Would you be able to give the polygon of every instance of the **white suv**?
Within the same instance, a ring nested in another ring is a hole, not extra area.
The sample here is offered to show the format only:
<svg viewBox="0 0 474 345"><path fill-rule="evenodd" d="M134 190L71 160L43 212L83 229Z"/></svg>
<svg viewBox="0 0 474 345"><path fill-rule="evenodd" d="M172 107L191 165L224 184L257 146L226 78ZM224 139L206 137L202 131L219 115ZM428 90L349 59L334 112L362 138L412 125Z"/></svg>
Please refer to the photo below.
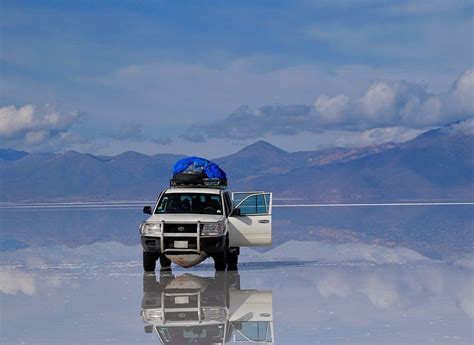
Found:
<svg viewBox="0 0 474 345"><path fill-rule="evenodd" d="M208 257L213 257L215 264L215 269L221 271L226 269L233 270L237 268L238 258L241 246L267 246L272 244L272 193L258 192L232 193L221 188L211 188L207 186L201 187L171 187L160 194L155 207L145 206L142 212L152 215L140 226L141 240L143 251L143 265L145 271L154 271L158 258L162 269L169 269L171 261L183 267L190 267L198 264Z"/></svg>

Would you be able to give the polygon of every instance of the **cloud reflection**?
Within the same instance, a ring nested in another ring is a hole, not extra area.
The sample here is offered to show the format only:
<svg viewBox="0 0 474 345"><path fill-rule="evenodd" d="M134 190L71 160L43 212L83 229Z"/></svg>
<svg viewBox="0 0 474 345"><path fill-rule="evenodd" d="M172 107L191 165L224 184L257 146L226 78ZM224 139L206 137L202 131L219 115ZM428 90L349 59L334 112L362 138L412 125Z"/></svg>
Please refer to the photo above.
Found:
<svg viewBox="0 0 474 345"><path fill-rule="evenodd" d="M22 293L26 295L34 295L37 290L34 278L30 275L21 272L15 269L4 267L0 267L0 292L4 294L15 295L18 293Z"/></svg>

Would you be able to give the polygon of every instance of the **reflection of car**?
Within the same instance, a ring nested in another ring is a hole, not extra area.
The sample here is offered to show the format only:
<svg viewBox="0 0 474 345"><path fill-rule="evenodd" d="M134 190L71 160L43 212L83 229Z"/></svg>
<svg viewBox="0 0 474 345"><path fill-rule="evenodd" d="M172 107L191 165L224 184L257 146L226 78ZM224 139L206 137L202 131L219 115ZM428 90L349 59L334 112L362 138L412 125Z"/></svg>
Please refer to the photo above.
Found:
<svg viewBox="0 0 474 345"><path fill-rule="evenodd" d="M240 193L232 193L225 190L225 186L193 185L191 186L173 186L161 193L155 206L144 207L144 213L152 214L140 227L143 252L143 263L145 271L155 271L156 260L160 259L162 268L170 267L170 260L185 268L198 264L208 257L213 257L216 270L236 269L241 246L252 246L271 245L272 235L271 226L272 194L260 192Z"/></svg>
<svg viewBox="0 0 474 345"><path fill-rule="evenodd" d="M146 324L145 333L154 333L163 344L224 344L230 341L258 343L273 344L273 324L272 291L240 290L240 275L236 272L216 272L215 277L203 277L186 274L176 278L170 273L162 271L158 282L154 273L145 273L143 285L144 291L141 314L142 319Z"/></svg>

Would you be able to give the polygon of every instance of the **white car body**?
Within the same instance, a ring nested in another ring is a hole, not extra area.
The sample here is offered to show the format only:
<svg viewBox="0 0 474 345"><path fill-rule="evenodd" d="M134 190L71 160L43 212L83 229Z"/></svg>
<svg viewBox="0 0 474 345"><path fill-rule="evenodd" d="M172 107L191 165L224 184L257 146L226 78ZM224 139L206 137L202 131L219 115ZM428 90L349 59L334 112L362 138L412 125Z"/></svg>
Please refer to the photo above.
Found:
<svg viewBox="0 0 474 345"><path fill-rule="evenodd" d="M218 238L225 239L227 248L238 248L248 246L267 246L272 244L272 193L254 192L232 193L223 189L215 188L204 188L172 187L161 193L154 207L150 208L151 216L140 226L144 251L152 251L159 247L159 252L177 264L183 267L188 267L198 264L209 256L209 248L207 244ZM210 196L214 198L219 197L222 209L216 214L188 213L159 213L158 207L161 199L172 194L189 194ZM206 235L203 229L214 224L222 227L220 234ZM171 227L178 230L171 231Z"/></svg>

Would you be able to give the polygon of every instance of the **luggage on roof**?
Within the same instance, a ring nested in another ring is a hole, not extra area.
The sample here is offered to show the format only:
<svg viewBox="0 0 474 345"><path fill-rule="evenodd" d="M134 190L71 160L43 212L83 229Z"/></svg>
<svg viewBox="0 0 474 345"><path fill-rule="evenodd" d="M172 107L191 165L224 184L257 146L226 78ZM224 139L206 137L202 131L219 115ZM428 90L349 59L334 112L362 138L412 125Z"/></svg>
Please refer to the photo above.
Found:
<svg viewBox="0 0 474 345"><path fill-rule="evenodd" d="M173 168L173 177L170 182L170 186L192 186L225 188L227 184L227 180L226 173L215 163L203 158L197 157L186 157L176 162Z"/></svg>

